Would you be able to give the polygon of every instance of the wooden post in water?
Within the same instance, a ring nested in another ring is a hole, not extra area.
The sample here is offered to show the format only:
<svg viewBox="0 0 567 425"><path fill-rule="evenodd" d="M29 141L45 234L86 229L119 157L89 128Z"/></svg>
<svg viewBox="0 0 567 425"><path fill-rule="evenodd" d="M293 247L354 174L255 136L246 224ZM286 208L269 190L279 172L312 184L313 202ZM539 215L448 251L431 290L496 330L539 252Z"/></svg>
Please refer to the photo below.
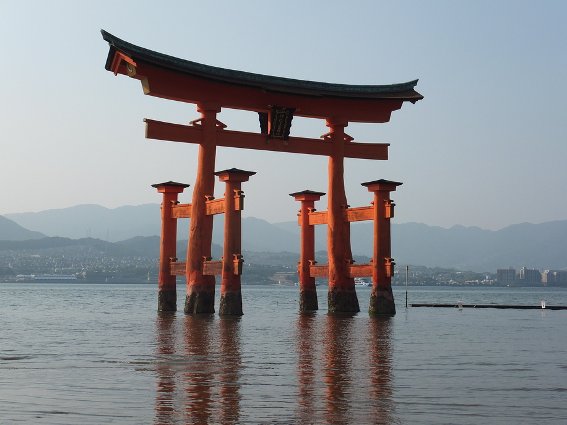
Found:
<svg viewBox="0 0 567 425"><path fill-rule="evenodd" d="M177 298L176 289L176 276L171 273L170 261L176 261L177 225L177 219L172 215L173 206L178 203L178 194L182 193L190 185L170 181L163 183L155 184L151 185L164 195L163 196L161 207L161 227L160 252L158 282L158 311L176 311L177 308L176 303Z"/></svg>
<svg viewBox="0 0 567 425"><path fill-rule="evenodd" d="M300 257L298 267L299 280L300 300L299 306L300 312L304 312L318 310L318 302L315 281L315 277L311 277L310 271L310 267L315 261L315 226L309 223L309 213L315 211L314 203L319 200L325 193L308 190L303 191L290 194L297 201L301 201L301 206L298 215L298 220L301 230Z"/></svg>
<svg viewBox="0 0 567 425"><path fill-rule="evenodd" d="M202 136L199 145L197 177L195 183L192 200L190 227L187 253L186 270L187 291L184 310L186 314L214 313L215 275L203 275L203 262L211 258L213 222L213 215L206 215L206 201L212 199L214 194L214 172L216 151L217 125L216 115L220 110L219 106L206 104L198 104L198 111L202 114L198 126L201 130Z"/></svg>
<svg viewBox="0 0 567 425"><path fill-rule="evenodd" d="M390 200L390 192L395 190L401 183L381 179L374 181L363 183L361 184L367 187L369 191L374 193L374 236L373 269L372 279L373 283L370 301L369 310L369 315L378 315L393 316L396 312L394 300L391 285L391 279L394 273L394 261L391 257L390 219L394 217L394 208L395 204Z"/></svg>
<svg viewBox="0 0 567 425"><path fill-rule="evenodd" d="M348 207L344 183L344 168L345 144L353 140L345 133L344 129L349 123L340 119L327 119L327 125L331 131L323 139L332 144L332 150L329 157L328 168L328 232L327 239L328 261L328 312L333 313L337 312L344 313L356 313L360 311L359 304L354 283L354 278L350 276L349 267L353 262L350 241L350 223L344 218Z"/></svg>
<svg viewBox="0 0 567 425"><path fill-rule="evenodd" d="M241 183L248 181L250 177L257 173L233 168L215 173L221 181L226 183L226 187L224 197L224 212L225 216L224 229L224 238L222 268L221 293L219 312L220 315L229 315L238 316L242 315L241 277L243 260L241 250L241 212L244 206L244 194L241 188Z"/></svg>

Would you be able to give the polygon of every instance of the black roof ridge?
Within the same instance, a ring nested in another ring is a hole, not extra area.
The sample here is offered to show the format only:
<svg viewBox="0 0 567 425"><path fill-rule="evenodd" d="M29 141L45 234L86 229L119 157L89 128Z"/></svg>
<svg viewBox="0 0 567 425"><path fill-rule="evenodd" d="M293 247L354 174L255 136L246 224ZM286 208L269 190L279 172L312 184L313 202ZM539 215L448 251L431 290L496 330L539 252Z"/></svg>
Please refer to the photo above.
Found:
<svg viewBox="0 0 567 425"><path fill-rule="evenodd" d="M414 102L424 97L413 89L417 85L418 79L407 82L387 85L355 85L321 82L273 76L229 69L207 65L175 57L138 46L123 40L101 29L102 38L111 45L105 68L110 71L114 51L120 51L140 60L159 66L209 79L242 85L258 87L274 91L321 96L327 95L339 97L362 98L381 98L390 99L403 98Z"/></svg>

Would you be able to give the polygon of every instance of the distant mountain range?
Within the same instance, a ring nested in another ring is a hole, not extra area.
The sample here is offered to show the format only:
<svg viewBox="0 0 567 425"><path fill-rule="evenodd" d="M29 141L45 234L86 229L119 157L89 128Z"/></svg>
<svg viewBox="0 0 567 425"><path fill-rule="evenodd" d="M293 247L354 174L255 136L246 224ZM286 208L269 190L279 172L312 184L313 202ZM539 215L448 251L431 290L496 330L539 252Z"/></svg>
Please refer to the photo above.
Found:
<svg viewBox="0 0 567 425"><path fill-rule="evenodd" d="M96 205L87 204L61 209L54 209L37 212L29 212L3 215L7 218L28 229L40 232L47 236L58 236L76 239L85 238L94 238L114 242L128 239L138 236L152 236L159 235L160 229L160 204L147 204L136 206L127 206L111 209Z"/></svg>
<svg viewBox="0 0 567 425"><path fill-rule="evenodd" d="M567 269L567 220L537 224L516 224L497 231L486 230L475 227L455 226L449 229L417 223L393 224L392 229L393 256L399 264L421 265L431 267L451 267L462 270L489 271L511 266L517 268L524 266L542 269ZM158 238L139 238L158 236L160 231L160 213L158 203L109 209L96 205L83 205L69 208L31 213L8 214L0 219L0 240L16 240L38 239L44 236L58 236L76 239L88 237L126 244L132 246L146 244L156 251ZM284 252L297 253L299 248L299 228L296 222L274 223L251 217L243 219L243 250L270 253ZM372 256L372 222L352 223L351 231L353 254ZM318 225L316 232L316 250L326 250L326 228ZM222 245L223 226L222 217L216 216L213 239L216 244ZM181 220L177 239L187 240L187 220Z"/></svg>
<svg viewBox="0 0 567 425"><path fill-rule="evenodd" d="M32 231L27 229L13 221L5 217L0 216L0 240L20 241L33 239L37 239L44 238L46 235L36 231Z"/></svg>

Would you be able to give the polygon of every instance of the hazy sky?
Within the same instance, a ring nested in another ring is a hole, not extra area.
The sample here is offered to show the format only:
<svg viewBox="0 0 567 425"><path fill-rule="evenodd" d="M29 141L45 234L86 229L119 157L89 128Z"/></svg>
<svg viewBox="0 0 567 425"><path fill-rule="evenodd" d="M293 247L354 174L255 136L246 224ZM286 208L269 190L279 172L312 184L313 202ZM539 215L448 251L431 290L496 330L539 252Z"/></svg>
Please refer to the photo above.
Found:
<svg viewBox="0 0 567 425"><path fill-rule="evenodd" d="M385 124L352 124L345 130L359 142L390 142L389 161L346 160L345 173L347 196L352 206L368 205L372 196L359 183L382 178L405 182L394 194L397 222L415 221L447 227L459 224L495 229L516 223L567 219L567 106L567 2L563 1L292 1L281 2L257 1L12 1L0 0L0 111L2 119L0 174L0 214L58 208L90 203L112 207L161 202L151 183L173 180L193 184L195 178L197 145L145 140L143 118L185 123L199 117L194 106L144 96L139 82L104 70L109 45L100 38L102 28L125 40L161 52L215 66L293 78L352 84L391 84L420 78L416 89L426 97L415 105L407 103ZM294 219L298 206L287 194L304 189L327 191L327 158L219 148L216 169L235 167L258 171L243 188L247 197L245 214L274 222ZM257 114L223 110L220 119L232 129L258 131ZM317 137L327 131L322 121L295 118L291 135ZM181 200L189 203L191 187ZM217 196L222 196L222 185L217 184Z"/></svg>

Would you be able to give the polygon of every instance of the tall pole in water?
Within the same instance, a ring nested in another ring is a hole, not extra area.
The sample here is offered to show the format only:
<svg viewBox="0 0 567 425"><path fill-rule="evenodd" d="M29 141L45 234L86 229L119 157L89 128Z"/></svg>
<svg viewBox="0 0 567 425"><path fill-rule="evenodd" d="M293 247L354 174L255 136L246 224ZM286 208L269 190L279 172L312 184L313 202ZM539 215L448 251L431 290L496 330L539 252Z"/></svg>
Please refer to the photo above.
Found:
<svg viewBox="0 0 567 425"><path fill-rule="evenodd" d="M408 279L409 267L410 266L406 265L406 283L405 300L405 304L406 310L408 307Z"/></svg>

